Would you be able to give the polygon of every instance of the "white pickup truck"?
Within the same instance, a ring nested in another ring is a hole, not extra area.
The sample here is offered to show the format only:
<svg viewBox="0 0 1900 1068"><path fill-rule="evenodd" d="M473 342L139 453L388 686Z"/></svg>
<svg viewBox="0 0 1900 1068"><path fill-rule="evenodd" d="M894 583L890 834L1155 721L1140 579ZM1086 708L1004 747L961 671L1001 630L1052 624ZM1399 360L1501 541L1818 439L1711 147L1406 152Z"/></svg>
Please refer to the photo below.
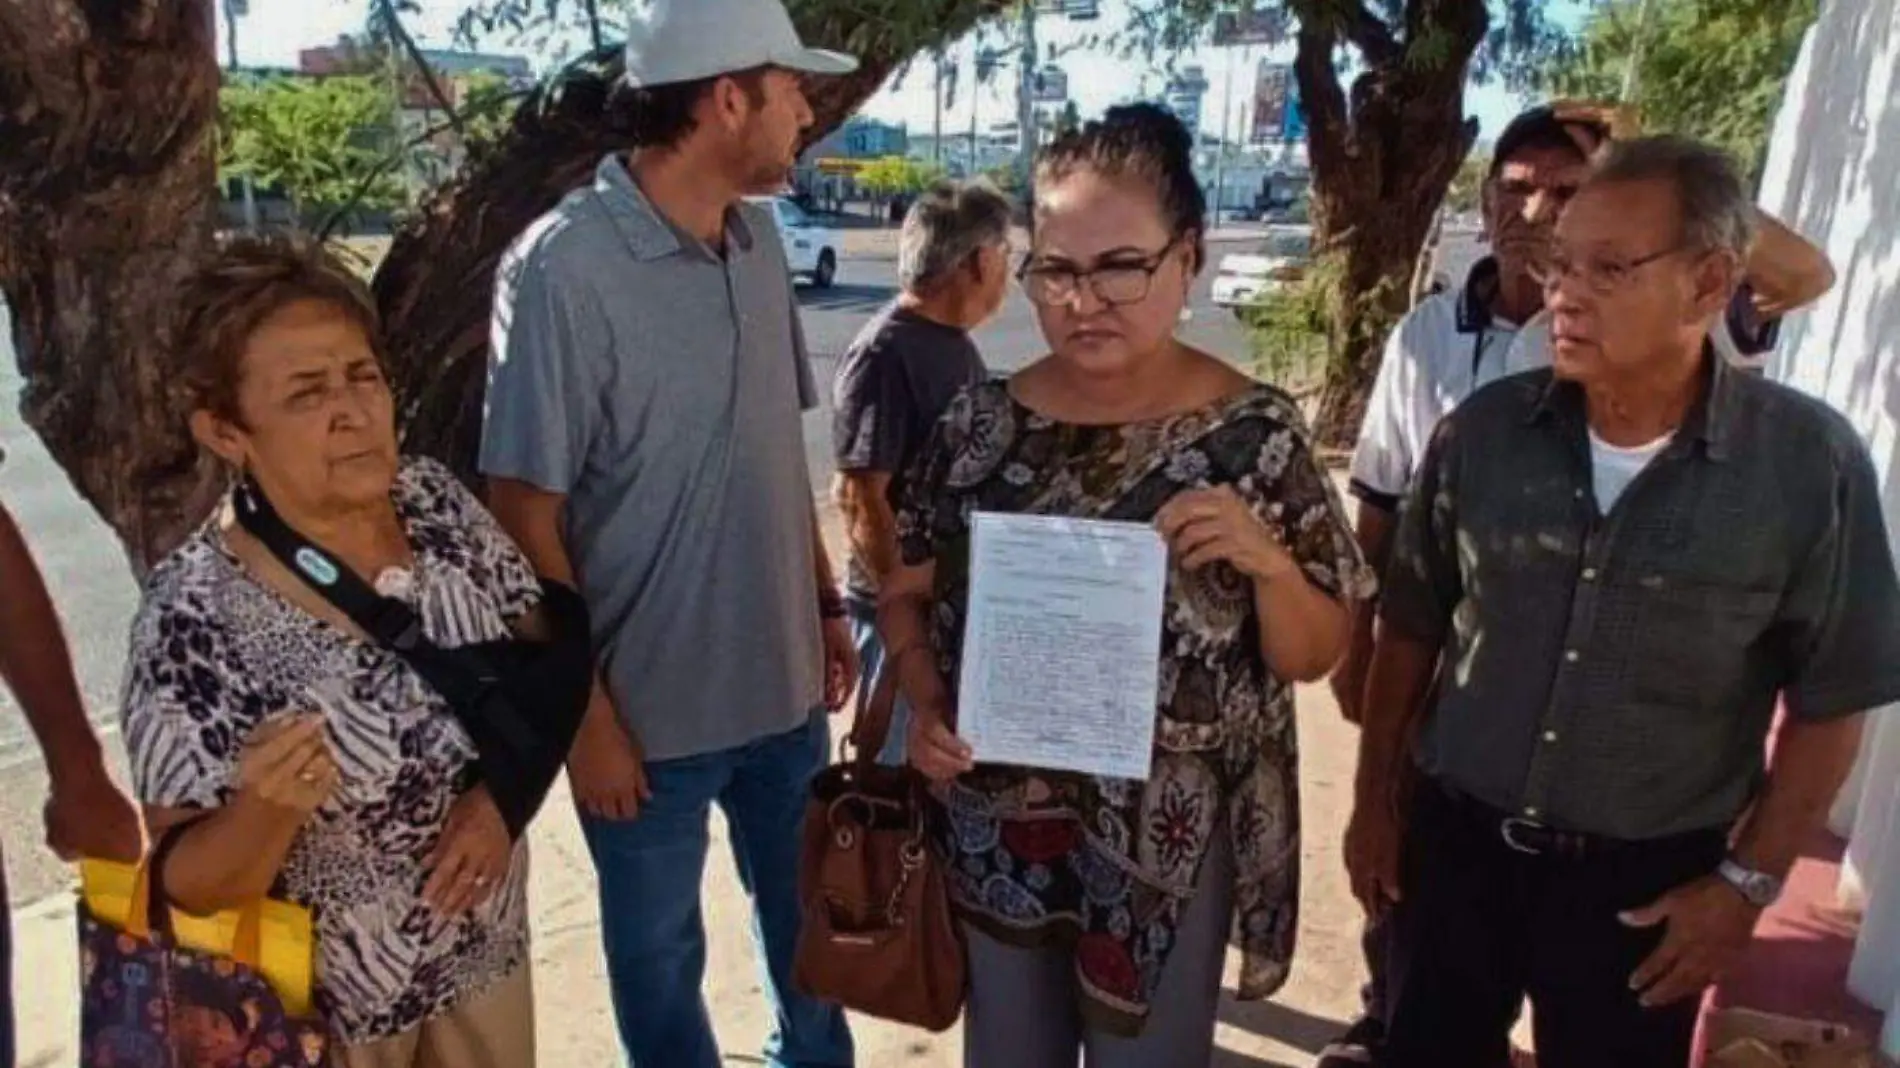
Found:
<svg viewBox="0 0 1900 1068"><path fill-rule="evenodd" d="M836 232L817 224L799 205L784 197L751 197L751 202L772 212L778 227L792 276L806 278L817 288L829 288L835 280L838 265L840 244Z"/></svg>
<svg viewBox="0 0 1900 1068"><path fill-rule="evenodd" d="M1277 226L1270 229L1258 252L1229 254L1221 258L1212 287L1211 299L1216 305L1233 309L1238 313L1272 295L1286 291L1303 277L1311 257L1311 229L1303 226Z"/></svg>

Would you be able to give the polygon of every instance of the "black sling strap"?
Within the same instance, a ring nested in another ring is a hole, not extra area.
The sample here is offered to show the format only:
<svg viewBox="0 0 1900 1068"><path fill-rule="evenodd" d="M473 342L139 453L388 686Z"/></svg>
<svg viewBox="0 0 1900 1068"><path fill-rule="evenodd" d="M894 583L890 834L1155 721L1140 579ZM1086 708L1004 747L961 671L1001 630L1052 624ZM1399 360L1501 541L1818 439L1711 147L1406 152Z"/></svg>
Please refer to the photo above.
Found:
<svg viewBox="0 0 1900 1068"><path fill-rule="evenodd" d="M540 646L517 639L443 649L428 638L415 611L403 601L383 595L341 563L336 556L290 527L255 484L246 482L235 495L238 522L296 576L378 642L398 655L446 700L477 745L480 771L512 832L518 837L541 803L564 761L584 708L591 675L584 606L572 591L543 582L544 604L555 607L560 632L538 664L527 661L524 650ZM522 716L522 699L537 703L537 723ZM509 671L522 673L510 688Z"/></svg>

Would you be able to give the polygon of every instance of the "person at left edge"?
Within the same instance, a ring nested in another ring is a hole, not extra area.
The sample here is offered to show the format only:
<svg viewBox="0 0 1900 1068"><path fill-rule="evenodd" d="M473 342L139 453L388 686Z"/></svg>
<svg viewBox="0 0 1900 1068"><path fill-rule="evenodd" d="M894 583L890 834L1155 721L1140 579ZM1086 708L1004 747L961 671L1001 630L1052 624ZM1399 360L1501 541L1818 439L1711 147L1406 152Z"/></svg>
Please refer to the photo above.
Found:
<svg viewBox="0 0 1900 1068"><path fill-rule="evenodd" d="M60 624L42 575L12 514L0 505L0 676L19 704L45 758L51 791L44 813L46 844L62 859L94 858L131 861L142 853L142 830L137 810L110 778L96 734L90 725ZM0 878L0 1068L13 1068L15 1043L11 995L11 936L4 881Z"/></svg>
<svg viewBox="0 0 1900 1068"><path fill-rule="evenodd" d="M267 894L309 908L314 922L316 1005L330 1036L330 1068L531 1068L535 1061L526 838L512 839L501 806L501 779L483 773L482 750L461 711L408 661L303 580L242 517L266 504L335 566L410 610L430 644L445 651L548 635L550 594L475 497L439 462L398 454L395 402L381 365L382 329L368 288L330 253L283 237L240 235L209 254L181 288L174 332L193 437L228 468L233 483L210 518L150 572L131 629L121 719L134 785L154 834L176 836L161 873L169 900L195 915L242 907Z"/></svg>
<svg viewBox="0 0 1900 1068"><path fill-rule="evenodd" d="M595 622L601 679L567 768L599 880L606 958L621 1045L634 1068L718 1068L721 1058L702 990L707 946L699 899L714 804L726 814L739 873L754 905L754 929L774 1021L764 1058L776 1068L852 1065L854 1052L842 1011L795 991L790 976L801 912L797 886L806 787L829 751L825 708L841 708L858 673L845 613L819 536L801 415L817 401L784 253L771 216L743 199L783 189L812 116L800 76L849 73L856 60L804 47L779 0L646 0L631 6L625 79L612 106L636 149L602 159L594 179L532 225L505 255L498 272L487 405L479 458L497 515L545 575L577 579Z"/></svg>

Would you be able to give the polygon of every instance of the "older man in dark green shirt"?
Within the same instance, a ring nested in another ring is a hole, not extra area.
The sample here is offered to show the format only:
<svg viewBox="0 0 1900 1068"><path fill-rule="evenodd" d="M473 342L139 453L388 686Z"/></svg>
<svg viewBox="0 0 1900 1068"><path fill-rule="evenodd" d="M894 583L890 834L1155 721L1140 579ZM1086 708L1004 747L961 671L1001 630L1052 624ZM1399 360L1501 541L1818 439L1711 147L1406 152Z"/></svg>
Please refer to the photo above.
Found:
<svg viewBox="0 0 1900 1068"><path fill-rule="evenodd" d="M1752 238L1750 203L1728 159L1695 143L1658 137L1613 146L1565 213L1540 276L1553 317L1553 367L1491 385L1440 424L1409 496L1386 577L1347 860L1356 892L1370 911L1392 913L1386 1066L1499 1065L1523 997L1533 1001L1539 1061L1548 1068L1677 1068L1687 1062L1699 995L1739 953L1852 764L1862 711L1900 698L1900 598L1870 457L1845 419L1816 400L1726 368L1708 346L1708 328L1732 295ZM1407 806L1394 796L1413 734L1421 781ZM1764 757L1778 699L1787 712L1769 763Z"/></svg>

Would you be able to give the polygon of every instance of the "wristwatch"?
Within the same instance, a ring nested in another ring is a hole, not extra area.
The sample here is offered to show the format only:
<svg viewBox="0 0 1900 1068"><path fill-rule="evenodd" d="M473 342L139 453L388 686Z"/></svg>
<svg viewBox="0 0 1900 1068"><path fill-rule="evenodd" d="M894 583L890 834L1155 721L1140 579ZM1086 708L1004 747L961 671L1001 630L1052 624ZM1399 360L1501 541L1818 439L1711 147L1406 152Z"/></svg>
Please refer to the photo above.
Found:
<svg viewBox="0 0 1900 1068"><path fill-rule="evenodd" d="M1765 909L1773 905L1781 895L1784 885L1784 879L1749 868L1731 856L1723 859L1717 869L1717 875L1745 900L1756 908Z"/></svg>

